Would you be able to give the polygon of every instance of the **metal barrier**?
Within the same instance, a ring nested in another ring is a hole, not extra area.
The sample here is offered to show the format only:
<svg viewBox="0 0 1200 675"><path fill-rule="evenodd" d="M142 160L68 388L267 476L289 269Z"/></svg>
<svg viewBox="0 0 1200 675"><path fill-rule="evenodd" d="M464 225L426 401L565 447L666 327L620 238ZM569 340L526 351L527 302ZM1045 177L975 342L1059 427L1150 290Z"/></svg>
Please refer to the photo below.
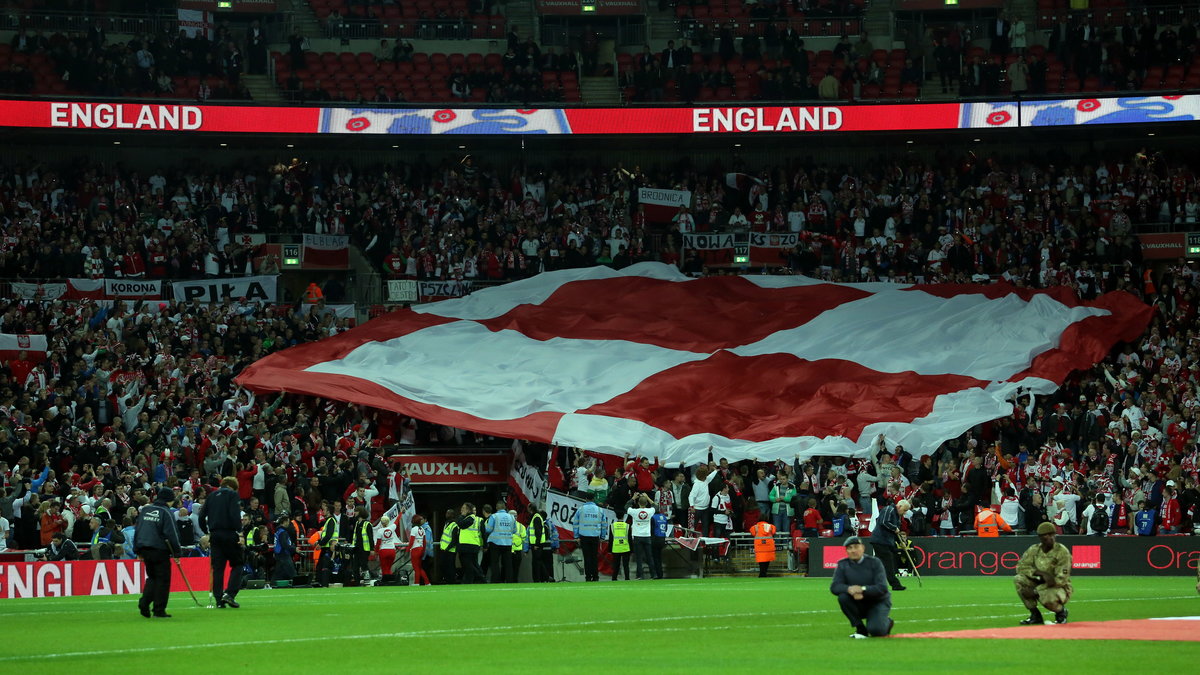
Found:
<svg viewBox="0 0 1200 675"><path fill-rule="evenodd" d="M722 560L712 557L705 556L705 573L709 575L714 574L727 574L731 575L758 574L759 570L754 549L754 537L748 533L733 533L728 537L731 543L728 555ZM777 574L800 574L804 568L795 549L793 539L789 534L777 533L774 538L776 553L775 561L768 567L768 573Z"/></svg>
<svg viewBox="0 0 1200 675"><path fill-rule="evenodd" d="M343 40L362 39L407 38L450 40L482 39L488 36L492 25L488 19L421 19L395 22L366 19L344 19L321 22L322 30L327 37Z"/></svg>
<svg viewBox="0 0 1200 675"><path fill-rule="evenodd" d="M113 14L107 13L85 14L52 10L40 11L18 11L0 15L0 30L18 30L22 28L32 31L59 32L67 33L74 32L86 33L98 20L106 33L125 34L161 34L165 32L174 33L178 26L178 18L175 13L129 14Z"/></svg>

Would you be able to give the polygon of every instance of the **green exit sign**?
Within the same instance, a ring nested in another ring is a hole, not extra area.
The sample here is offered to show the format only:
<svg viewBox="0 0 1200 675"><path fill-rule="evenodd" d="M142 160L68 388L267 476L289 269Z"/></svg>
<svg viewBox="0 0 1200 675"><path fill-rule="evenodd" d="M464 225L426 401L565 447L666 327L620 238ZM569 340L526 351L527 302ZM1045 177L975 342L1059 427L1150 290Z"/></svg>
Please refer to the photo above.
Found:
<svg viewBox="0 0 1200 675"><path fill-rule="evenodd" d="M232 9L233 4L232 0L218 0L217 5L217 9Z"/></svg>
<svg viewBox="0 0 1200 675"><path fill-rule="evenodd" d="M583 13L591 13L596 11L596 5L592 4L584 4L581 9Z"/></svg>
<svg viewBox="0 0 1200 675"><path fill-rule="evenodd" d="M959 4L958 0L945 0L945 5L948 6L956 6Z"/></svg>
<svg viewBox="0 0 1200 675"><path fill-rule="evenodd" d="M1186 257L1200 257L1200 232L1188 232L1186 235Z"/></svg>

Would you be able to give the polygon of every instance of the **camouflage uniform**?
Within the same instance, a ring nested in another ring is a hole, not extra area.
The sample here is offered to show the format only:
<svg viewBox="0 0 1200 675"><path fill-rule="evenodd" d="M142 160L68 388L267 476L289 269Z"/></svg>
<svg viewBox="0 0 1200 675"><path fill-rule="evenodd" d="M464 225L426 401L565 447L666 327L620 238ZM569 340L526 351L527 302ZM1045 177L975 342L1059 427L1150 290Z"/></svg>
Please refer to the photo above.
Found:
<svg viewBox="0 0 1200 675"><path fill-rule="evenodd" d="M1047 609L1054 612L1061 611L1072 595L1073 589L1070 581L1071 563L1071 554L1064 545L1057 542L1049 552L1043 551L1041 543L1033 545L1025 552L1017 566L1014 581L1018 594L1026 608L1032 611L1037 610L1039 603ZM1041 584L1034 578L1033 574L1041 574Z"/></svg>

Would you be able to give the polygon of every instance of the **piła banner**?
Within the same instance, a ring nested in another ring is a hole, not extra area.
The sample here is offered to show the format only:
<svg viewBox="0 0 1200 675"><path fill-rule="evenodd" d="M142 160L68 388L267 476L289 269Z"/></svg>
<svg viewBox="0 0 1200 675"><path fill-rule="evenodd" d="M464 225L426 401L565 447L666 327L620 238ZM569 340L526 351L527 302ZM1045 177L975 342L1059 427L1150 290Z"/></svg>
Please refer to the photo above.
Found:
<svg viewBox="0 0 1200 675"><path fill-rule="evenodd" d="M221 279L211 279L191 281L179 281L172 284L174 299L183 302L220 302L232 299L239 299L249 302L275 302L277 289L277 276L252 276L248 277Z"/></svg>

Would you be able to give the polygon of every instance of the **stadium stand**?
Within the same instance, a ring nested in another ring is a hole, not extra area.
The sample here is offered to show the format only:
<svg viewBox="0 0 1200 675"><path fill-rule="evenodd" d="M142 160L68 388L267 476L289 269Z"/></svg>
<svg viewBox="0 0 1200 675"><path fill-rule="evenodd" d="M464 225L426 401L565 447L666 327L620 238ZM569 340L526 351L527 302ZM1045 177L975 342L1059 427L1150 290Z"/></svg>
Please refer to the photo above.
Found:
<svg viewBox="0 0 1200 675"><path fill-rule="evenodd" d="M854 167L812 165L761 174L770 179L761 228L802 231L802 243L765 271L845 281L1005 281L1032 288L1069 287L1085 299L1118 288L1137 295L1159 310L1148 332L1048 397L1020 401L1013 414L946 443L925 463L900 450L867 462L818 457L806 462L713 464L730 487L734 530L758 519L762 494L788 474L798 494L772 517L786 531L842 532L872 500L911 500L917 508L903 526L912 534L970 532L977 507L994 505L1021 530L1049 518L1067 533L1087 528L1082 513L1096 493L1114 495L1113 530L1131 530L1133 506L1146 501L1165 529L1190 528L1199 516L1196 379L1200 350L1194 344L1200 274L1192 263L1155 268L1143 264L1131 230L1137 223L1198 221L1200 185L1191 166L1152 156L1112 156L1061 166L1025 159L1008 162L965 154L940 161ZM90 515L122 519L159 485L177 487L186 528L199 537L195 514L220 474L238 476L253 527L268 527L284 511L309 532L322 521L333 499L364 506L377 518L396 498L389 486L404 482L382 458L383 448L397 442L472 447L484 438L414 419L293 395L257 399L236 388L231 378L249 363L277 350L342 332L350 327L321 301L279 305L236 300L208 305L170 301L111 304L14 296L0 301L0 332L48 336L46 358L13 353L0 366L0 467L6 499L17 505L12 546L37 549L55 529L87 543ZM627 172L613 167L552 169L545 174L458 163L403 166L404 188L382 167L327 166L134 172L79 161L63 167L10 163L0 180L3 277L138 275L137 255L166 254L165 278L239 275L247 253L234 251L214 268L195 262L201 252L231 251L222 242L236 228L347 232L391 276L504 282L546 269L660 259L696 275L730 273L680 250L678 222L664 233L623 201L630 186L688 183L696 193L698 231L720 229L740 197L726 191L720 173ZM681 527L700 528L685 509L692 469L673 487L675 468L639 466L572 450L555 456L566 478L558 487L592 492L602 501L620 507L631 484L645 484ZM270 547L255 560L256 572L270 576ZM90 270L84 253L98 252L102 267ZM349 190L368 197L361 201L338 199Z"/></svg>
<svg viewBox="0 0 1200 675"><path fill-rule="evenodd" d="M363 52L304 52L301 61L293 55L273 54L277 82L293 101L431 102L466 101L475 103L526 102L580 102L579 76L572 64L563 62L551 48L544 55L534 44L522 45L520 57L514 49L505 54L415 53L405 50L406 42L398 42L390 49L385 42L377 53Z"/></svg>

